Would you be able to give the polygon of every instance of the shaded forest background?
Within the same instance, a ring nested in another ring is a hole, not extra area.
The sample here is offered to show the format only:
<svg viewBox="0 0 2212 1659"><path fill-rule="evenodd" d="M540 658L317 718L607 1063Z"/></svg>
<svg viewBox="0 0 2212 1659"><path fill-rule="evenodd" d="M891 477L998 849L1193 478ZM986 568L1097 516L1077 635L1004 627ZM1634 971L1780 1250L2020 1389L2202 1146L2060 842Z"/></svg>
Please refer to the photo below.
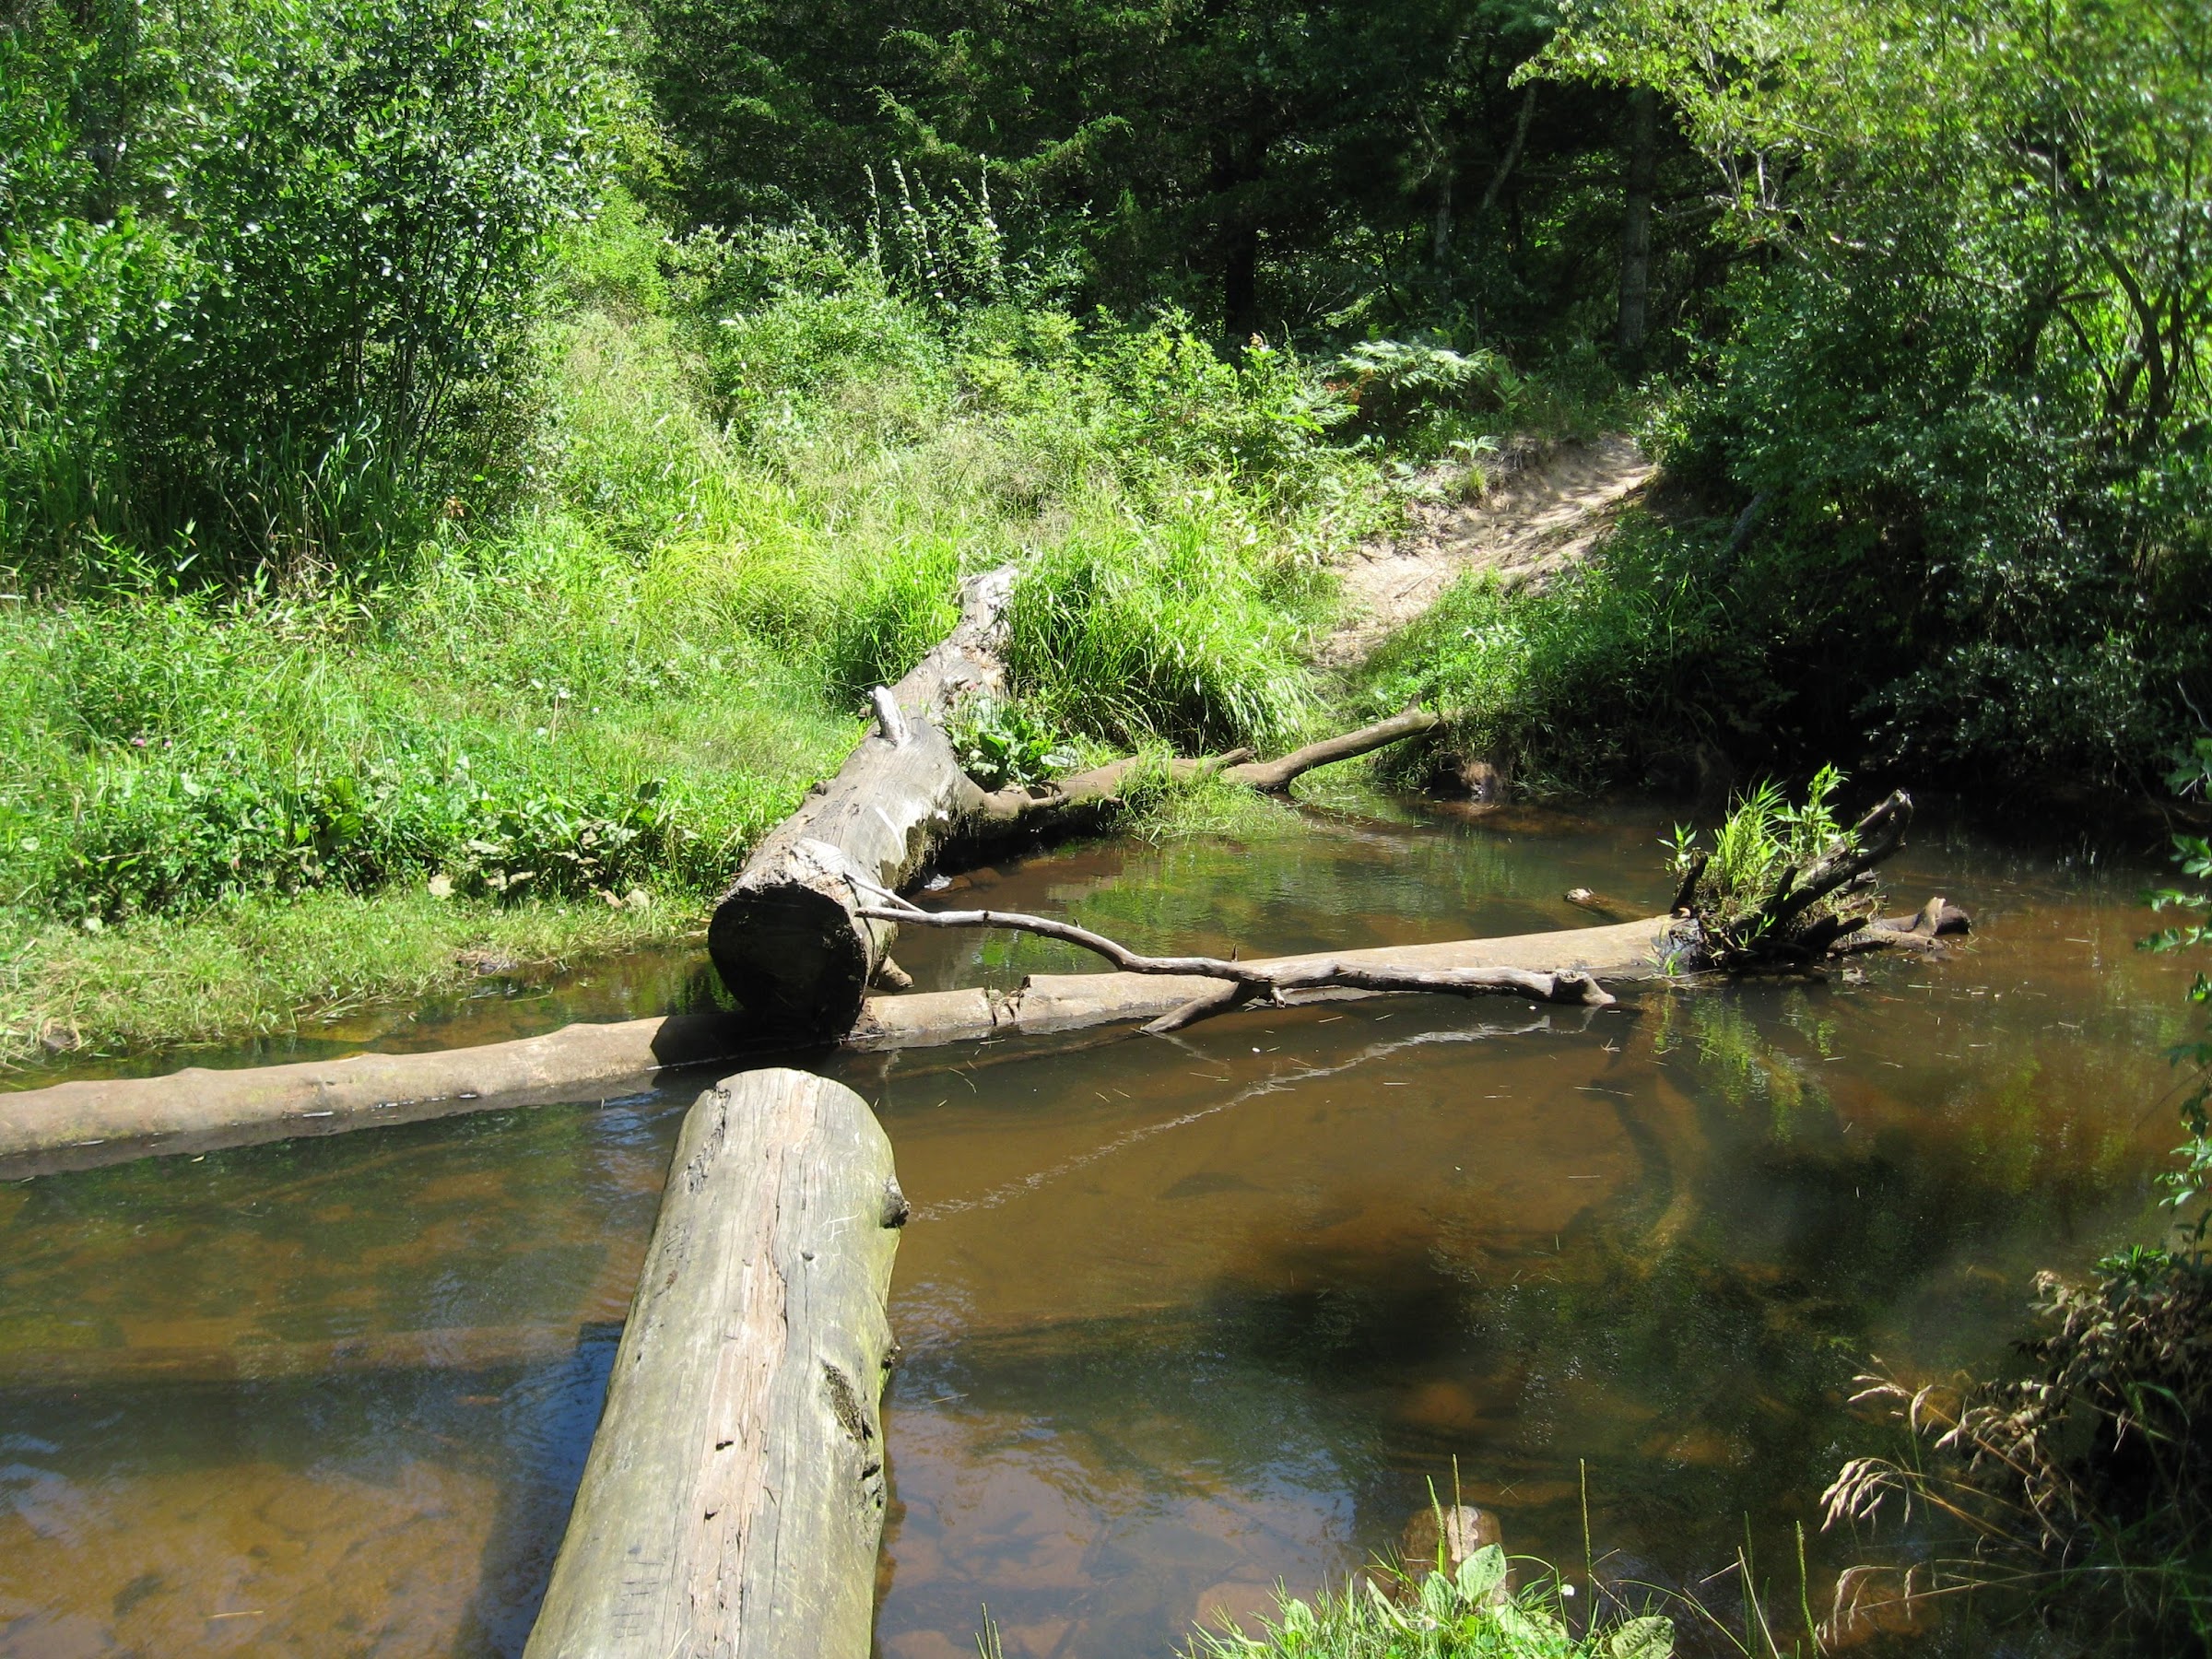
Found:
<svg viewBox="0 0 2212 1659"><path fill-rule="evenodd" d="M9 1L0 53L0 617L1 884L18 914L92 925L437 870L487 900L712 885L852 718L854 688L894 672L940 626L960 570L1027 556L1015 643L1020 715L1054 741L1282 742L1329 714L1430 700L1539 792L1818 764L2010 791L2157 794L2212 710L2206 323L2212 316L2212 16L2188 0L1968 0L1922 6L1819 0L1407 1L1286 8L1224 0L846 0L808 7L736 0ZM1348 680L1319 676L1303 648L1330 619L1329 557L1426 497L1476 489L1512 438L1633 429L1670 481L1592 563L1538 594L1465 584Z"/></svg>

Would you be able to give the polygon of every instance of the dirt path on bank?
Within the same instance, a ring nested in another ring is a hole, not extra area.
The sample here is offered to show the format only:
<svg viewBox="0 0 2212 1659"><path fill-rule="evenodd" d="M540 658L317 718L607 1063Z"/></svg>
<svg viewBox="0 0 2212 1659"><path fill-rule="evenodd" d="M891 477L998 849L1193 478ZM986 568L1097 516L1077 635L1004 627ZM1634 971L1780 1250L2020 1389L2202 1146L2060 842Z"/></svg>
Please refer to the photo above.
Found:
<svg viewBox="0 0 2212 1659"><path fill-rule="evenodd" d="M1395 538L1365 543L1347 552L1339 565L1346 619L1317 653L1322 665L1339 668L1359 663L1387 635L1426 611L1463 572L1491 571L1508 586L1542 578L1584 555L1626 503L1653 477L1653 465L1627 436L1608 435L1589 442L1565 443L1508 473L1478 502L1417 505L1406 531Z"/></svg>

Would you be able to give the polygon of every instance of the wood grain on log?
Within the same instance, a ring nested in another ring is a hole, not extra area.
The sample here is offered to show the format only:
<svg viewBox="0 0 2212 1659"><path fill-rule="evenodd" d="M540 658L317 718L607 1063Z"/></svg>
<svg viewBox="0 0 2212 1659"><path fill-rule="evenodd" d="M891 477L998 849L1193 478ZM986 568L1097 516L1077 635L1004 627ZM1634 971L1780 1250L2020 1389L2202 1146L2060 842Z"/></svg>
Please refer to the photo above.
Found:
<svg viewBox="0 0 2212 1659"><path fill-rule="evenodd" d="M888 949L894 929L858 918L848 875L896 889L919 872L955 827L984 815L984 794L962 771L941 724L958 697L1002 684L997 651L1016 571L1008 565L971 581L961 591L961 619L951 633L895 686L875 693L876 728L858 745L837 772L758 844L715 911L709 929L709 952L725 985L749 1013L792 1039L835 1039L853 1021Z"/></svg>
<svg viewBox="0 0 2212 1659"><path fill-rule="evenodd" d="M690 1110L677 1145L662 1209L611 1374L606 1401L525 1659L656 1659L704 1653L739 1659L865 1659L887 1485L878 1402L893 1348L883 1309L905 1203L893 1176L889 1144L865 1101L844 1087L796 1070L742 1073L706 1091Z"/></svg>

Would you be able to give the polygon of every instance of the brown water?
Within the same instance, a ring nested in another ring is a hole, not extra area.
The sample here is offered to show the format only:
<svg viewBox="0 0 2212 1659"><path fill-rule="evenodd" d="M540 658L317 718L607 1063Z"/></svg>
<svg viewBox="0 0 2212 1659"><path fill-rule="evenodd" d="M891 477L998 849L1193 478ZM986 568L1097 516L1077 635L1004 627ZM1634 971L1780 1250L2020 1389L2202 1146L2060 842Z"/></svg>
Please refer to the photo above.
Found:
<svg viewBox="0 0 2212 1659"><path fill-rule="evenodd" d="M1842 1401L1868 1353L1919 1371L1989 1360L2018 1329L2032 1275L2156 1230L2148 1181L2174 1135L2162 1048L2183 1031L2184 968L2135 953L2149 866L2100 870L1924 834L1892 877L1904 899L1941 890L1973 909L1983 932L1948 963L1873 966L1863 982L1649 993L1598 1013L1403 998L1215 1021L1171 1040L1085 1040L832 1062L881 1109L915 1213L900 1247L891 1318L906 1351L887 1406L895 1492L877 1630L890 1659L967 1653L985 1604L1013 1654L1166 1654L1197 1615L1254 1606L1276 1579L1307 1591L1389 1542L1434 1480L1500 1512L1510 1547L1580 1563L1585 1469L1592 1535L1618 1571L1678 1584L1726 1567L1746 1535L1778 1569L1834 1464L1867 1438ZM634 1100L503 1113L0 1187L0 1653L480 1654L519 1650L566 1516L680 1112L699 1083L689 1078ZM1141 946L1269 951L1575 925L1570 886L1657 905L1656 811L1586 819L1293 820L1243 843L1073 849L957 881L996 903L1073 914ZM499 994L452 1005L380 1034L391 1046L473 1040L698 996L696 964L675 955L544 997ZM899 953L926 987L1078 964L1041 941L931 934Z"/></svg>

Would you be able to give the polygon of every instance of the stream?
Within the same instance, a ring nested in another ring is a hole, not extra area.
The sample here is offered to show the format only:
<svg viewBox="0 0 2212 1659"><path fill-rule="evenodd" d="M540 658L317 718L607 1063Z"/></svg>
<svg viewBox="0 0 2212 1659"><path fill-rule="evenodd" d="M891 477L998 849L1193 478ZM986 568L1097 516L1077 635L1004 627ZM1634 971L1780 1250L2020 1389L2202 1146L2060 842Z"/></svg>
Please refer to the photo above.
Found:
<svg viewBox="0 0 2212 1659"><path fill-rule="evenodd" d="M1800 1523L1816 1599L1853 1546L1818 1533L1818 1494L1844 1456L1892 1443L1846 1406L1869 1357L1916 1377L2003 1361L2041 1267L2073 1269L2161 1227L2152 1181L2177 1135L2165 1049L2189 1030L2188 964L2136 952L2159 865L2031 855L1925 825L1885 874L1901 910L1940 891L1969 907L1980 931L1945 962L1869 961L1860 976L1693 992L1641 986L1602 1011L1403 996L1234 1017L1159 1040L1120 1032L819 1062L878 1107L915 1212L900 1244L889 1317L904 1351L885 1399L894 1493L879 1572L878 1650L889 1659L970 1656L986 1606L1010 1657L1170 1655L1193 1622L1269 1607L1272 1584L1308 1594L1386 1547L1432 1488L1495 1510L1509 1547L1582 1571L1585 1527L1604 1576L1709 1592L1748 1541L1757 1577L1794 1604ZM0 1187L0 1655L518 1653L566 1519L693 1076L644 1094L51 1177ZM1661 809L1630 804L1577 815L1515 809L1477 817L1412 805L1364 816L1288 810L1237 841L1082 843L959 876L933 898L1069 916L1140 948L1267 954L1524 932L1599 921L1559 897L1586 885L1642 913L1665 906ZM607 963L540 994L504 989L208 1059L248 1065L356 1046L440 1047L698 1003L702 951ZM1047 940L909 930L897 955L924 990L1096 966Z"/></svg>

